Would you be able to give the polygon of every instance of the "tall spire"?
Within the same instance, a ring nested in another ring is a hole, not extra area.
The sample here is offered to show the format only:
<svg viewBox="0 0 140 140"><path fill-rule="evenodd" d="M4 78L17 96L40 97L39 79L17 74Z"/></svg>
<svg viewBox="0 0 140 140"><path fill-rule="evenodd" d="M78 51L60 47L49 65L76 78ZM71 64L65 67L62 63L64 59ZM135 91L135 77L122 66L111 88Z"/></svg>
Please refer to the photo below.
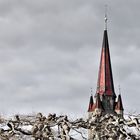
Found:
<svg viewBox="0 0 140 140"><path fill-rule="evenodd" d="M104 31L103 40L102 46L101 57L99 71L98 77L97 88L97 94L103 95L103 94L105 95L114 96L116 97L114 89L113 77L112 73L111 62L110 55L109 46L108 39L107 30L107 26ZM105 21L106 25L107 23L106 24L107 20L107 18Z"/></svg>

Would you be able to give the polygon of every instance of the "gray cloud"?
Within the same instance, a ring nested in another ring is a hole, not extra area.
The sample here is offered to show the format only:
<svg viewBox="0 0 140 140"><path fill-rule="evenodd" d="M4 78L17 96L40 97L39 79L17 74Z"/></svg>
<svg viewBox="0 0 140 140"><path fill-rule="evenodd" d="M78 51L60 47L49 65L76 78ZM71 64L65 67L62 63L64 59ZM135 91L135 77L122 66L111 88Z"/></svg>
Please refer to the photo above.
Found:
<svg viewBox="0 0 140 140"><path fill-rule="evenodd" d="M123 99L125 112L134 111L140 112L139 107L139 91L140 75L139 58L140 50L139 46L140 42L139 40L140 32L139 26L140 21L138 17L139 11L139 2L137 1L123 0L113 1L109 0L105 1L89 1L79 0L75 1L55 0L25 0L21 1L15 0L11 1L7 0L1 0L0 3L0 112L4 114L23 113L36 112L40 111L46 113L51 112L71 114L75 116L86 114L90 94L90 87L93 87L95 93L96 89L96 86L98 71L104 24L103 20L104 16L104 6L107 2L109 6L108 9L108 30L111 54L112 58L112 63L116 92L118 95L118 86L120 83Z"/></svg>

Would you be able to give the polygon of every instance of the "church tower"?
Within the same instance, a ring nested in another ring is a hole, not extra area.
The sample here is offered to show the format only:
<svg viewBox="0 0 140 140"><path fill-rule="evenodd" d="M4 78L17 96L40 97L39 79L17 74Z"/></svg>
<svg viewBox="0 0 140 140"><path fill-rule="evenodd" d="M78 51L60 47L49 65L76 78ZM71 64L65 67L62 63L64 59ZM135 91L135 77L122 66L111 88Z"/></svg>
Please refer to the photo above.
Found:
<svg viewBox="0 0 140 140"><path fill-rule="evenodd" d="M103 108L105 113L114 113L114 108L116 96L114 88L113 76L112 73L111 62L109 48L108 38L107 29L104 30L104 31L102 47L100 63L98 78L97 87L96 95L94 96L98 96L99 95L102 102Z"/></svg>
<svg viewBox="0 0 140 140"><path fill-rule="evenodd" d="M123 117L123 106L122 102L121 95L118 96L118 99L116 103L116 96L114 86L112 70L111 64L111 60L109 46L108 38L107 25L107 18L105 15L105 27L103 35L103 39L102 46L100 62L99 70L98 74L97 87L95 97L95 102L94 104L94 99L92 95L91 94L89 105L88 111L89 115L90 118L92 115L96 115L98 116L102 115L109 114L117 115Z"/></svg>

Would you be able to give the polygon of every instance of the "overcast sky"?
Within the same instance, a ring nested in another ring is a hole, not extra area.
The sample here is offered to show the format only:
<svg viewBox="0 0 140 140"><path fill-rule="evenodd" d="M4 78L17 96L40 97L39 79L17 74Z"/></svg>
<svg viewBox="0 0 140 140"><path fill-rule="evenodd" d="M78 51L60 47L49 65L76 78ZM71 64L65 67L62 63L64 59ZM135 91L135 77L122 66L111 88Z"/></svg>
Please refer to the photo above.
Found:
<svg viewBox="0 0 140 140"><path fill-rule="evenodd" d="M136 0L118 0L114 1L110 0L51 0L0 0L0 114L8 115L18 113L22 113L43 112L44 114L56 112L58 114L64 114L73 115L74 117L86 115L90 96L90 88L93 87L93 95L96 91L97 79L100 57L104 26L104 5L108 3L108 32L111 55L113 74L116 94L118 95L118 85L121 85L121 92L125 109L125 113L137 111L140 114L140 29L140 1Z"/></svg>

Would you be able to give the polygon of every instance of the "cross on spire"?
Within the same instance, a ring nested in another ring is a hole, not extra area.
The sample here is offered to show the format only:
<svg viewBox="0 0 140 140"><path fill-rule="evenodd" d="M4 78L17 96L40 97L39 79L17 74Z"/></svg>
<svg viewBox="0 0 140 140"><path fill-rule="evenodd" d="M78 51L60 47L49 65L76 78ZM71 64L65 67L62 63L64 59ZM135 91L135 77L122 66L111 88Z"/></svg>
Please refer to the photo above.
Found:
<svg viewBox="0 0 140 140"><path fill-rule="evenodd" d="M120 85L118 86L119 90L119 94L121 95L121 89Z"/></svg>
<svg viewBox="0 0 140 140"><path fill-rule="evenodd" d="M105 24L105 30L107 30L107 20L108 22L107 13L107 5L105 5L105 18L104 16Z"/></svg>
<svg viewBox="0 0 140 140"><path fill-rule="evenodd" d="M92 87L91 89L90 87L91 94L92 96L93 91Z"/></svg>

